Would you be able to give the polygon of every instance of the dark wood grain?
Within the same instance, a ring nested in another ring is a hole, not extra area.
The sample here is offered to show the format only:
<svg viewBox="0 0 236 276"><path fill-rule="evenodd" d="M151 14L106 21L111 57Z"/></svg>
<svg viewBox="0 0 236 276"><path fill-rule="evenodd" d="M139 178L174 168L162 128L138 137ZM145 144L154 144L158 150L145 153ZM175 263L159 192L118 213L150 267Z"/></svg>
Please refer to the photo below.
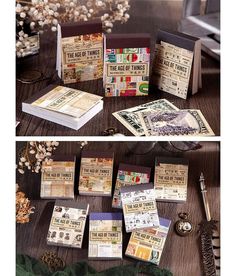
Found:
<svg viewBox="0 0 236 276"><path fill-rule="evenodd" d="M197 226L205 216L203 206L201 194L198 180L201 172L203 172L205 177L208 193L210 208L212 216L215 220L220 220L220 146L218 142L202 142L202 148L197 151L182 153L171 153L166 151L157 143L150 153L142 155L133 154L130 150L130 142L90 142L85 148L91 150L114 151L115 155L115 159L113 179L113 191L119 163L124 162L130 164L152 167L151 180L153 182L154 174L154 161L156 156L174 156L185 157L189 159L189 167L188 198L187 202L182 204L158 202L158 210L160 216L168 218L172 220L172 224L161 260L160 267L170 269L174 276L201 276L202 274L199 236L197 232ZM24 253L34 257L38 258L47 250L54 251L69 264L81 260L87 260L88 250L88 224L86 227L84 240L82 249L72 249L46 245L46 238L52 211L53 200L43 200L39 198L40 184L40 174L30 173L26 172L23 176L17 173L16 178L21 188L32 201L32 205L36 207L29 223L24 225L16 225L16 249L18 253ZM195 227L194 234L184 238L176 235L173 229L174 223L178 218L178 213L182 211L188 212ZM111 208L111 198L86 196L76 196L76 200L90 203L90 211L107 212L116 210ZM78 142L61 142L55 153L60 154L73 154L79 157L80 153ZM136 261L124 256L123 261L89 261L90 264L100 271L106 268ZM130 235L124 232L123 250L125 251ZM148 147L151 142L139 142L137 147ZM17 142L17 150L18 152L25 142ZM75 172L79 172L78 164ZM77 183L74 188L77 190Z"/></svg>
<svg viewBox="0 0 236 276"><path fill-rule="evenodd" d="M175 104L178 108L183 109L187 108L200 109L212 128L216 135L220 135L220 64L209 57L204 55L202 57L203 88L195 95L190 97L186 100L181 99L160 91L153 87L150 88L150 95L147 97L122 97L104 98L104 109L83 127L77 131L68 128L27 114L21 111L22 102L26 100L31 96L52 83L57 84L61 83L57 77L55 69L56 55L56 34L48 33L44 33L41 37L41 43L40 54L17 61L17 74L27 70L38 70L51 79L31 84L23 84L17 81L16 86L16 116L20 123L16 130L16 136L99 136L107 127L115 127L121 132L126 135L132 135L119 121L112 116L113 112L155 100L161 98L166 98ZM112 33L129 33L146 32L151 34L152 41L151 48L153 51L158 27L172 30L176 30L181 17L182 9L182 1L131 0L130 20L125 24L116 23ZM68 86L86 91L92 93L104 96L102 84L102 80L97 80L68 85ZM152 50L151 62L153 58L153 52Z"/></svg>

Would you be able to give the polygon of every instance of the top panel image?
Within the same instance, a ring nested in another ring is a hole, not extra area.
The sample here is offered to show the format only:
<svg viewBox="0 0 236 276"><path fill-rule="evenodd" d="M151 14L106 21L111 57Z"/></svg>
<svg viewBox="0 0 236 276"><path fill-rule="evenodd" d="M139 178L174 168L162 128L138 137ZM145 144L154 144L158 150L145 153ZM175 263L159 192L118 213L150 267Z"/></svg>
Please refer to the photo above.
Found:
<svg viewBox="0 0 236 276"><path fill-rule="evenodd" d="M220 136L220 0L181 0L177 1L161 0L91 0L87 1L41 0L16 1L16 136L23 136L146 136L192 136Z"/></svg>

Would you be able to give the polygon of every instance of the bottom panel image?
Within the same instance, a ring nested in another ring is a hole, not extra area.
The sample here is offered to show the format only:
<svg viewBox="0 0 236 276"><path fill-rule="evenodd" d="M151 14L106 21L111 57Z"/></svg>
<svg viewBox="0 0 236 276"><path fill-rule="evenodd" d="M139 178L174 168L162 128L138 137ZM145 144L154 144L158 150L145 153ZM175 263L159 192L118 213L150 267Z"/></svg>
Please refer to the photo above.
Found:
<svg viewBox="0 0 236 276"><path fill-rule="evenodd" d="M65 275L96 275L99 271L104 273L100 275L150 275L183 276L220 275L220 142L180 142L175 141L157 142L88 142L26 141L16 143L16 275L54 275L58 271L63 271Z"/></svg>

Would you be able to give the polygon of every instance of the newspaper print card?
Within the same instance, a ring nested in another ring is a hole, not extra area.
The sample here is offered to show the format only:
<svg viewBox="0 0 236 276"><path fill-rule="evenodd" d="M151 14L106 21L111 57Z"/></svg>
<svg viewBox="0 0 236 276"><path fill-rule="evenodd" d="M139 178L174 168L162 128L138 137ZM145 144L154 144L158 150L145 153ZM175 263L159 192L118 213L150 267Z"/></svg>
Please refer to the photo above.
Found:
<svg viewBox="0 0 236 276"><path fill-rule="evenodd" d="M131 232L136 230L159 226L159 220L157 208L156 203L156 194L154 188L153 190L153 185L145 184L141 184L137 186L121 187L121 197L124 216L126 232ZM132 189L126 189L130 187Z"/></svg>
<svg viewBox="0 0 236 276"><path fill-rule="evenodd" d="M79 183L79 193L84 194L108 195L108 196L111 195L112 184L113 162L113 158L109 158L93 157L95 158L82 157L81 160L80 172Z"/></svg>
<svg viewBox="0 0 236 276"><path fill-rule="evenodd" d="M103 74L103 33L95 33L93 34L88 34L70 37L62 38L62 78L65 84L91 80L102 78Z"/></svg>
<svg viewBox="0 0 236 276"><path fill-rule="evenodd" d="M179 158L175 158L174 163L172 157L172 160L168 160L168 158L164 158L167 160L163 160L158 158L157 157L155 167L154 182L154 186L156 193L157 200L163 201L178 202L182 202L187 200L187 195L188 173L188 166L187 161L180 160Z"/></svg>
<svg viewBox="0 0 236 276"><path fill-rule="evenodd" d="M150 48L122 48L118 49L105 49L105 96L143 96L148 95L149 79L149 72L150 52Z"/></svg>
<svg viewBox="0 0 236 276"><path fill-rule="evenodd" d="M150 109L147 111L141 111L137 113L145 134L147 136L176 136L180 135L189 136L210 136L214 135L214 133L204 117L200 110L195 110L161 111L155 111Z"/></svg>
<svg viewBox="0 0 236 276"><path fill-rule="evenodd" d="M83 239L85 225L88 212L88 204L86 209L80 208L74 208L66 206L60 204L56 201L53 212L48 233L47 238L47 243L51 245L57 245L69 247L81 248ZM71 204L74 205L75 201Z"/></svg>
<svg viewBox="0 0 236 276"><path fill-rule="evenodd" d="M180 110L166 99L161 99L159 100L154 101L127 109L115 112L112 115L122 123L130 132L136 136L140 136L145 135L144 129L141 123L140 119L138 115L138 112L148 110L146 109L159 110Z"/></svg>
<svg viewBox="0 0 236 276"><path fill-rule="evenodd" d="M187 98L187 95L190 77L193 58L193 52L190 51L165 42L161 41L161 44L156 44L156 50L154 63L153 70L154 77L154 81L157 85L158 89L179 97L185 99Z"/></svg>
<svg viewBox="0 0 236 276"><path fill-rule="evenodd" d="M152 263L156 265L159 265L161 257L164 247L167 236L171 222L170 220L166 219L160 217L160 226L155 228L150 228L132 232L127 248L125 254L130 257L140 260Z"/></svg>

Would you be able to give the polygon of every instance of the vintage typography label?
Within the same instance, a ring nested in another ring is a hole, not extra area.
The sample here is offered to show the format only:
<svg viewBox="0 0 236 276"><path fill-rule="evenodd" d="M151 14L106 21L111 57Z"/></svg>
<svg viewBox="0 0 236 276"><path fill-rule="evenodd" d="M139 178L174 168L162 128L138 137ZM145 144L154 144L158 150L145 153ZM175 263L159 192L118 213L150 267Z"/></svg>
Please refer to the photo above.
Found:
<svg viewBox="0 0 236 276"><path fill-rule="evenodd" d="M157 162L155 167L154 184L156 192L157 198L157 200L184 201L188 200L187 199L187 194L188 172L188 165L182 164L172 164L161 162Z"/></svg>
<svg viewBox="0 0 236 276"><path fill-rule="evenodd" d="M156 50L154 63L153 70L154 78L154 82L159 89L179 97L185 99L187 98L187 95L190 77L193 58L193 52L187 50L162 41L161 40L161 44L156 44Z"/></svg>

